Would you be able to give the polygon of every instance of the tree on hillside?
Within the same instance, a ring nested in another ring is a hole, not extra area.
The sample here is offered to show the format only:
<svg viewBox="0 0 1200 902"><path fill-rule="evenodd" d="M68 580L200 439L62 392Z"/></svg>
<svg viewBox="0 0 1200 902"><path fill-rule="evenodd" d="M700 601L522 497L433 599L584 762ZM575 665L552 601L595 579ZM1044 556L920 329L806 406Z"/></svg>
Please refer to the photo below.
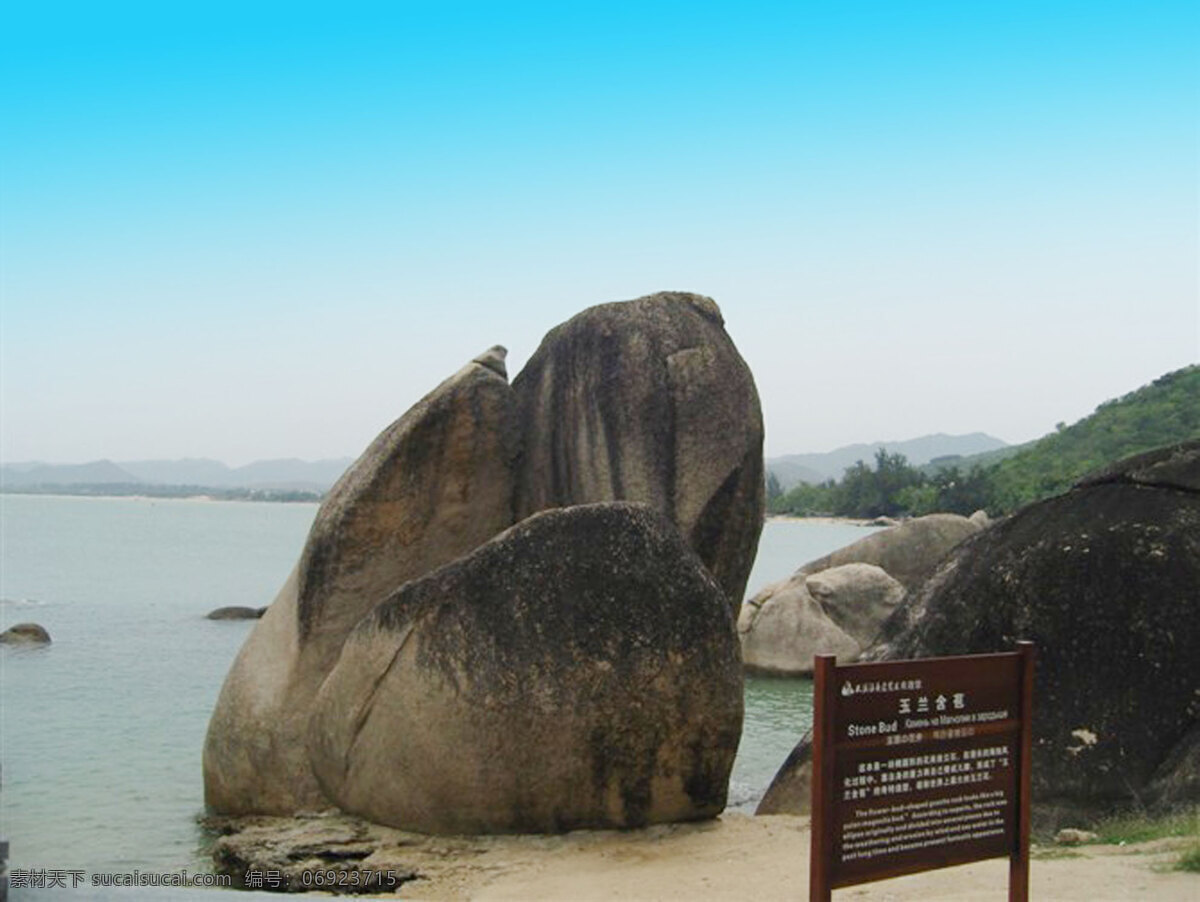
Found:
<svg viewBox="0 0 1200 902"><path fill-rule="evenodd" d="M1004 515L1032 502L1064 492L1086 474L1129 456L1175 443L1200 438L1200 366L1191 366L1164 376L1135 392L1101 404L1092 415L1070 426L1060 423L1054 432L999 461L986 455L974 463L964 457L961 466L946 459L928 475L909 465L903 454L890 454L883 448L876 454L874 468L861 460L846 470L842 480L815 486L803 484L773 500L771 511L802 515L827 514L864 518L949 512L967 515L983 508L993 515Z"/></svg>
<svg viewBox="0 0 1200 902"><path fill-rule="evenodd" d="M786 493L773 500L768 506L770 513L800 516L826 516L834 514L832 498L836 484L831 480L818 485L801 482Z"/></svg>
<svg viewBox="0 0 1200 902"><path fill-rule="evenodd" d="M839 515L863 518L872 518L880 516L895 516L904 512L904 507L900 499L901 493L908 488L921 485L923 478L919 471L909 465L903 453L889 454L884 447L876 453L874 470L861 460L847 470L834 492L834 509Z"/></svg>
<svg viewBox="0 0 1200 902"><path fill-rule="evenodd" d="M775 473L767 469L766 473L765 496L768 509L770 509L771 505L784 494L782 487Z"/></svg>

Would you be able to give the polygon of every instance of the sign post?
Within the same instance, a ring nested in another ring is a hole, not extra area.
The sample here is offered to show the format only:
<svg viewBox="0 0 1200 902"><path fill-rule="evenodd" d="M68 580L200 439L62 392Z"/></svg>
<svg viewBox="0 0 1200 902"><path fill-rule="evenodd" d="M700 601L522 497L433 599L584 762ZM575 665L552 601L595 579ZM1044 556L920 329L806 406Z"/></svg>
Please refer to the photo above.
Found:
<svg viewBox="0 0 1200 902"><path fill-rule="evenodd" d="M810 882L810 902L830 902L832 889L990 858L1010 858L1009 902L1028 900L1029 863L1031 723L1034 645L1021 641L1017 652L837 666L832 655L815 657Z"/></svg>

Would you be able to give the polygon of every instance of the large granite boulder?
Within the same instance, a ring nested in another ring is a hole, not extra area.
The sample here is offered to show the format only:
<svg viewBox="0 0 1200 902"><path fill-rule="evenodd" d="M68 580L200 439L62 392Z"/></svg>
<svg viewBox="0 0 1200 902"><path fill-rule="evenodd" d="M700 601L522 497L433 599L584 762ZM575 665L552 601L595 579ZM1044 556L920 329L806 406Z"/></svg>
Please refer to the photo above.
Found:
<svg viewBox="0 0 1200 902"><path fill-rule="evenodd" d="M611 503L564 508L534 515L473 552L421 579L409 582L381 604L353 631L317 699L309 740L311 762L324 790L340 808L376 822L427 833L558 832L581 828L621 828L712 817L721 812L743 720L741 668L731 612L721 589L669 520L643 506Z"/></svg>
<svg viewBox="0 0 1200 902"><path fill-rule="evenodd" d="M715 577L731 608L739 601L754 558L763 515L762 422L752 377L727 336L714 301L695 295L666 293L588 310L552 332L511 387L506 380L503 348L494 348L451 377L385 431L335 486L319 510L298 565L248 639L227 676L210 723L204 751L205 795L210 808L224 814L285 814L328 806L329 800L313 773L307 745L315 701L355 627L401 586L452 562L536 511L615 499L644 503L667 517ZM554 677L567 685L575 676L563 671Z"/></svg>
<svg viewBox="0 0 1200 902"><path fill-rule="evenodd" d="M841 663L849 663L874 641L880 627L895 609L905 591L918 587L955 545L984 528L980 522L954 514L932 514L876 532L833 553L805 564L790 578L764 588L742 606L737 623L746 665L750 671L786 675L810 675L814 654L836 654Z"/></svg>
<svg viewBox="0 0 1200 902"><path fill-rule="evenodd" d="M866 656L877 660L1010 650L1019 639L1032 640L1038 647L1034 708L1034 796L1042 806L1067 810L1105 810L1126 805L1170 806L1200 802L1200 554L1200 442L1191 442L1132 458L1086 479L1066 494L1029 506L959 546L919 591L910 595L883 628L883 641ZM801 799L806 754L799 748L781 771L759 811L797 811L779 799Z"/></svg>
<svg viewBox="0 0 1200 902"><path fill-rule="evenodd" d="M516 519L546 508L609 500L629 500L648 504L674 521L725 591L736 611L742 600L761 530L765 501L762 417L752 376L723 327L722 315L712 298L667 291L632 301L591 307L550 332L512 385L520 407L523 456L517 479Z"/></svg>
<svg viewBox="0 0 1200 902"><path fill-rule="evenodd" d="M203 757L206 803L221 813L288 813L327 806L309 766L306 743L312 701L338 657L348 632L397 586L454 559L491 538L511 523L512 467L517 450L509 386L503 368L503 349L494 349L446 380L383 432L333 488L320 507L297 566L240 651L226 679L210 722Z"/></svg>

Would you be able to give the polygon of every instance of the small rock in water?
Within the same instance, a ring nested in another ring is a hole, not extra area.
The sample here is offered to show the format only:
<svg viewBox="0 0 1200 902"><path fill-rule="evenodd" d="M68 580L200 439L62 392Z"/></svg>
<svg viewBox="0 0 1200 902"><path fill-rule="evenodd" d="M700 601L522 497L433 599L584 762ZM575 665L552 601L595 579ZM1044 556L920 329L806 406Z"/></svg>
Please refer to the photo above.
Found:
<svg viewBox="0 0 1200 902"><path fill-rule="evenodd" d="M1097 834L1090 831L1074 828L1065 828L1058 831L1055 837L1055 843L1062 845L1077 845L1087 843L1096 842L1099 838Z"/></svg>
<svg viewBox="0 0 1200 902"><path fill-rule="evenodd" d="M227 606L215 609L206 615L207 620L238 620L259 619L265 612L267 607L253 608L245 606Z"/></svg>
<svg viewBox="0 0 1200 902"><path fill-rule="evenodd" d="M45 628L36 623L19 623L0 633L0 644L29 645L42 645L51 643L51 638Z"/></svg>

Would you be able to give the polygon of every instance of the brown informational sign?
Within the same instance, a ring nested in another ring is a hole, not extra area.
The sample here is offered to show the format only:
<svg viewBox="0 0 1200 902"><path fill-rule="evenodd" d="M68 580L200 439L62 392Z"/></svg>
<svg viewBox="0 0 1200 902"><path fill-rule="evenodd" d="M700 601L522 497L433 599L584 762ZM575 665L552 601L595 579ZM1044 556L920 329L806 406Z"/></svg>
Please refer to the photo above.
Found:
<svg viewBox="0 0 1200 902"><path fill-rule="evenodd" d="M830 900L831 889L994 857L1010 857L1009 900L1027 900L1033 645L1020 642L1018 652L838 666L832 656L817 656L815 669L810 900Z"/></svg>

